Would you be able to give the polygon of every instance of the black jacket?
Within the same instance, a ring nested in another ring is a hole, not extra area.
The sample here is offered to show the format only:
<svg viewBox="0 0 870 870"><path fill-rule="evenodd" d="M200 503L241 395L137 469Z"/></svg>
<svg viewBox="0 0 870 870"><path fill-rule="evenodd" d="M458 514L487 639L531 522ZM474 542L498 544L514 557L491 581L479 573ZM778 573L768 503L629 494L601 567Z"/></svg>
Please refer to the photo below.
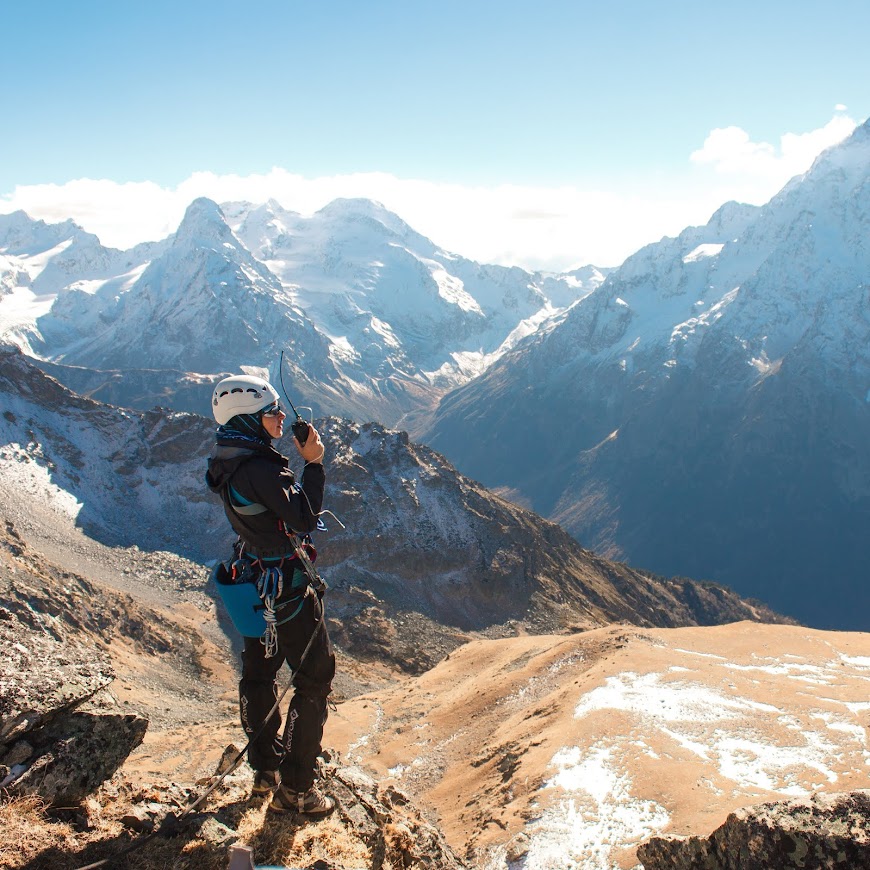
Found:
<svg viewBox="0 0 870 870"><path fill-rule="evenodd" d="M229 522L244 543L245 552L260 557L292 555L293 550L288 539L279 526L280 519L293 531L304 534L314 530L323 500L325 474L321 463L310 463L305 466L301 478L301 487L296 485L294 473L288 468L289 460L270 446L251 442L219 441L208 463L206 481L210 489L221 496ZM230 486L244 501L265 506L269 510L253 515L239 515L229 503Z"/></svg>

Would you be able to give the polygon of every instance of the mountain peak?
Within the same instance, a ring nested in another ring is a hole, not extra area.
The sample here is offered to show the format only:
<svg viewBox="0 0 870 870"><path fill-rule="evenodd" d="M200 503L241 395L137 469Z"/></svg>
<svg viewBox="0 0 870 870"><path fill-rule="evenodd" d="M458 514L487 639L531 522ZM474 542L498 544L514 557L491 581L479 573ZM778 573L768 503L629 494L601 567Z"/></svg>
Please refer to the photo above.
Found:
<svg viewBox="0 0 870 870"><path fill-rule="evenodd" d="M397 215L378 202L367 198L337 198L319 210L316 215L323 218L341 220L367 219L376 221L392 232L403 237L416 233Z"/></svg>
<svg viewBox="0 0 870 870"><path fill-rule="evenodd" d="M0 231L7 226L16 226L29 225L36 222L23 210L19 209L9 213L0 214Z"/></svg>
<svg viewBox="0 0 870 870"><path fill-rule="evenodd" d="M393 215L380 202L362 197L354 197L348 198L340 197L333 200L317 212L321 214L330 214L341 215L358 214L379 217L383 215Z"/></svg>
<svg viewBox="0 0 870 870"><path fill-rule="evenodd" d="M870 118L854 130L845 140L828 148L817 157L810 169L803 178L812 178L832 171L843 172L857 184L862 184L867 173L867 167L870 162ZM788 185L784 190L790 190L792 186Z"/></svg>
<svg viewBox="0 0 870 870"><path fill-rule="evenodd" d="M31 218L23 209L6 214L0 214L0 249L7 253L15 255L27 255L48 250L63 241L74 238L96 240L96 237L84 230L71 219L58 223L48 224L44 220Z"/></svg>
<svg viewBox="0 0 870 870"><path fill-rule="evenodd" d="M758 215L761 207L733 201L728 201L718 208L711 217L706 226L722 237L729 236L736 238L742 234L746 228Z"/></svg>
<svg viewBox="0 0 870 870"><path fill-rule="evenodd" d="M212 244L216 241L229 240L232 234L220 206L212 200L205 197L201 197L194 200L187 209L176 234L176 241L197 244Z"/></svg>

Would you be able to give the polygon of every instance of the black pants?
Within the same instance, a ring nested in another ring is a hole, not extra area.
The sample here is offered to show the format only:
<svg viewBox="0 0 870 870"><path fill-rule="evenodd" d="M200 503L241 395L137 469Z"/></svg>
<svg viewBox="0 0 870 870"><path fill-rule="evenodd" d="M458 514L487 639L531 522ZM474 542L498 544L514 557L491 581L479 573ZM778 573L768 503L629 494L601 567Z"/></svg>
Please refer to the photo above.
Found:
<svg viewBox="0 0 870 870"><path fill-rule="evenodd" d="M281 726L281 714L277 709L248 751L249 762L256 771L280 770L282 783L294 791L308 791L314 780L317 757L321 750L321 739L328 712L327 701L335 671L335 658L325 623L317 624L323 608L315 595L309 593L299 614L291 620L277 627L278 651L272 658L265 658L265 647L259 638L246 638L242 655L242 678L239 685L241 723L249 737L259 730L278 696L277 675L284 662L294 671L299 667L299 660L315 628L317 633L307 654L293 681L294 690L282 736L278 737Z"/></svg>

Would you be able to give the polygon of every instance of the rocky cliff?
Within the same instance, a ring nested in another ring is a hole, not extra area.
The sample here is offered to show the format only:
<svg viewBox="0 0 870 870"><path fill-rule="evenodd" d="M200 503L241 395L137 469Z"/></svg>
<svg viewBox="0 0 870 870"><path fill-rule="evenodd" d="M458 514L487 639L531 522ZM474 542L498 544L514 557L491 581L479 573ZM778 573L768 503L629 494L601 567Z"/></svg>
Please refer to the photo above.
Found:
<svg viewBox="0 0 870 870"><path fill-rule="evenodd" d="M729 815L725 822L708 837L670 838L654 838L637 850L645 870L859 870L870 866L870 792L864 790L842 794L814 795L808 799L774 802L746 808Z"/></svg>
<svg viewBox="0 0 870 870"><path fill-rule="evenodd" d="M5 652L0 662L0 788L15 796L35 795L52 805L68 806L79 802L116 771L144 736L148 721L136 713L123 709L107 689L114 675L109 656L91 640L41 608L38 599L27 596L29 577L20 569L6 563L2 575L5 580L2 599L10 605L0 607L0 645ZM15 593L9 594L10 579L15 581Z"/></svg>

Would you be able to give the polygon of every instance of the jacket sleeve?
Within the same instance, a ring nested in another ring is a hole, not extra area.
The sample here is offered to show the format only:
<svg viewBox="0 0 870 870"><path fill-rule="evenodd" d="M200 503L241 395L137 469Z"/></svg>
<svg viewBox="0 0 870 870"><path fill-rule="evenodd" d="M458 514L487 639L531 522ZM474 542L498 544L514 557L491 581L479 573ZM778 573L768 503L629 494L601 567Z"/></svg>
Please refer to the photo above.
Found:
<svg viewBox="0 0 870 870"><path fill-rule="evenodd" d="M307 464L302 472L301 485L295 485L292 473L287 470L278 470L273 464L270 468L258 463L256 478L252 482L262 503L278 516L294 531L304 533L313 531L316 527L317 517L322 507L325 482L325 473L322 464Z"/></svg>

